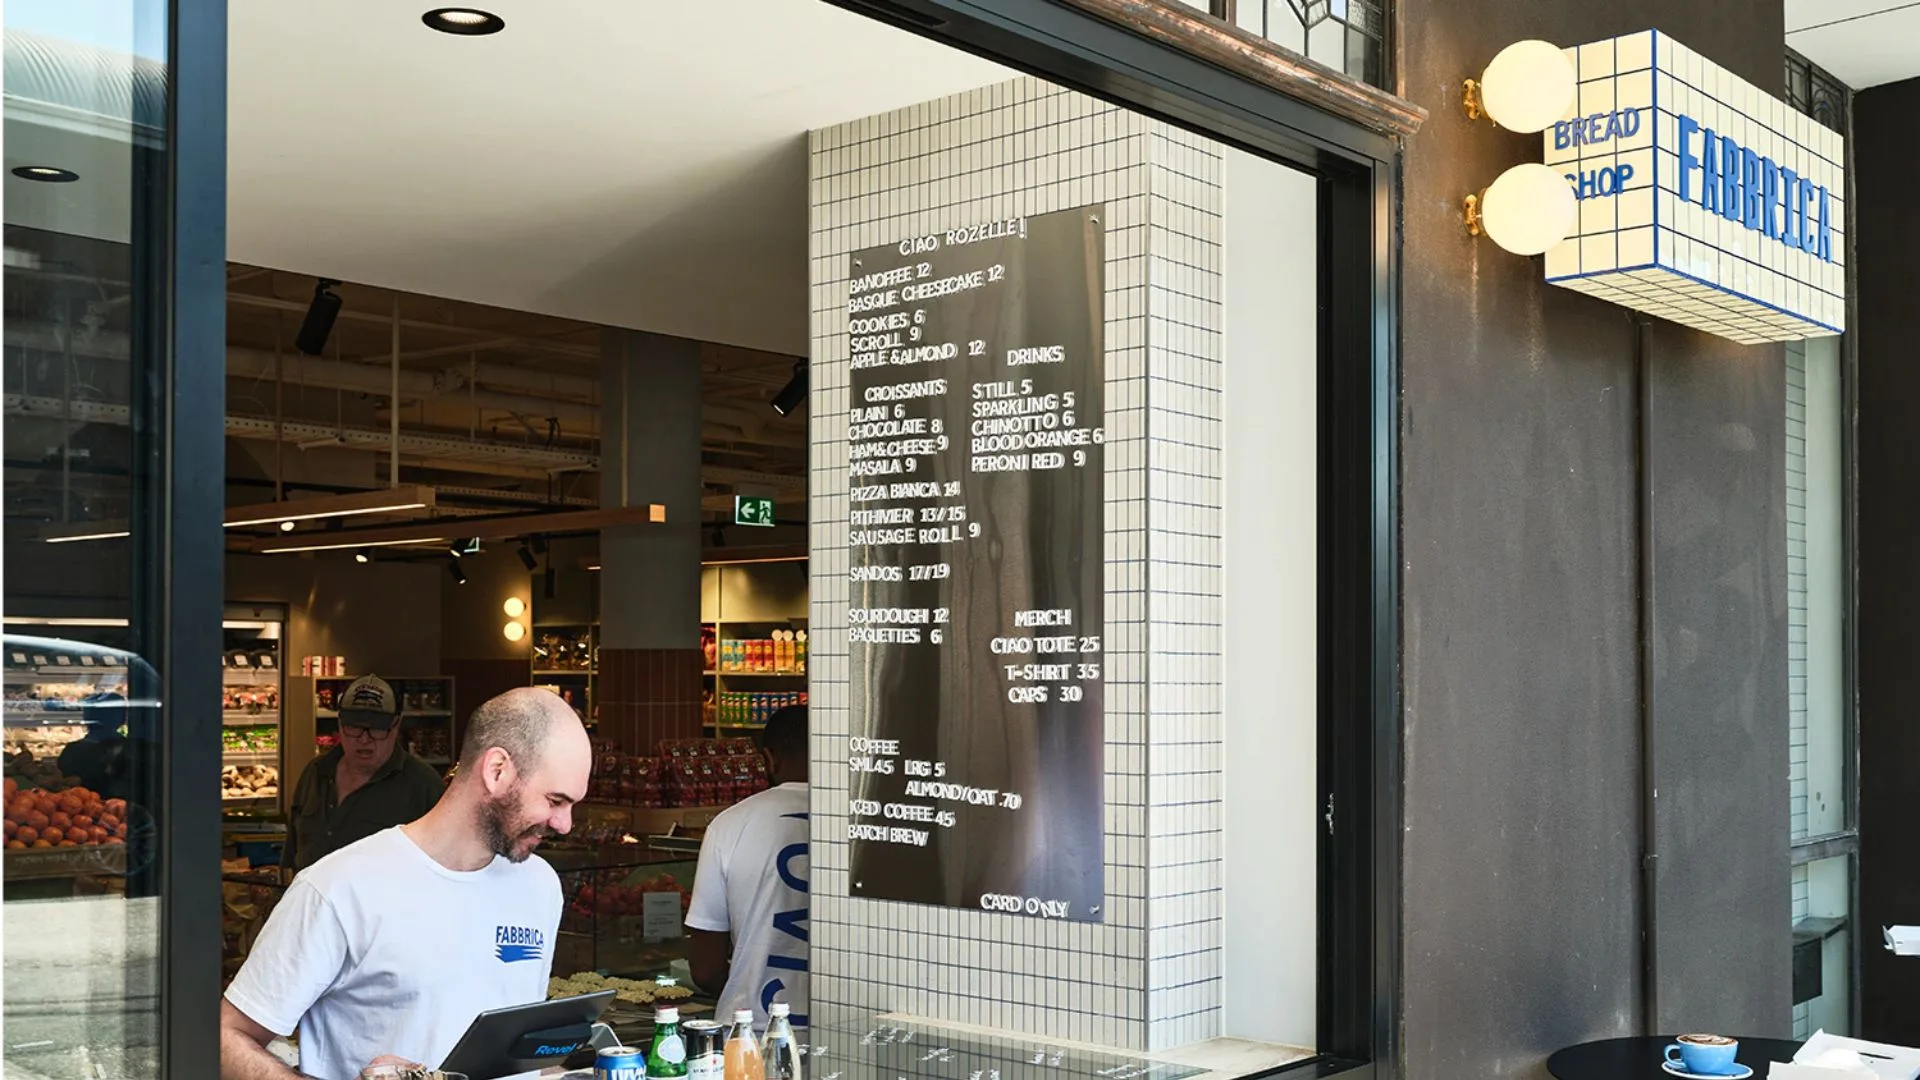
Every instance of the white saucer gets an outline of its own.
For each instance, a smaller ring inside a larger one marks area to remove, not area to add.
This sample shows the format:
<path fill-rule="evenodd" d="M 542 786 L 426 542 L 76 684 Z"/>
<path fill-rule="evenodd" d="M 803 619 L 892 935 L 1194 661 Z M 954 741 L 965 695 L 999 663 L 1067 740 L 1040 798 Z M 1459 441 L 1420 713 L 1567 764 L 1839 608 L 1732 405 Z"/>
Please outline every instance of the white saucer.
<path fill-rule="evenodd" d="M 1734 1072 L 1721 1074 L 1699 1074 L 1688 1072 L 1684 1068 L 1669 1061 L 1661 1063 L 1663 1070 L 1669 1074 L 1687 1080 L 1747 1080 L 1755 1074 L 1751 1067 L 1736 1063 Z"/>

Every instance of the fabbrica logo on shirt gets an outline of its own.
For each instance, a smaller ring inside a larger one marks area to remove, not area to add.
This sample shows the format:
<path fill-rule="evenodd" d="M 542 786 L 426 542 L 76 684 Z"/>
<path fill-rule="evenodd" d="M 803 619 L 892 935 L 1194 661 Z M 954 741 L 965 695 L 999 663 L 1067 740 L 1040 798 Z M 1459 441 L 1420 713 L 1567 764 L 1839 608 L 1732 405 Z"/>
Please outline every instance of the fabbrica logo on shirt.
<path fill-rule="evenodd" d="M 500 961 L 508 963 L 539 960 L 543 957 L 544 939 L 542 933 L 534 928 L 511 926 L 497 926 L 496 931 L 496 955 Z"/>

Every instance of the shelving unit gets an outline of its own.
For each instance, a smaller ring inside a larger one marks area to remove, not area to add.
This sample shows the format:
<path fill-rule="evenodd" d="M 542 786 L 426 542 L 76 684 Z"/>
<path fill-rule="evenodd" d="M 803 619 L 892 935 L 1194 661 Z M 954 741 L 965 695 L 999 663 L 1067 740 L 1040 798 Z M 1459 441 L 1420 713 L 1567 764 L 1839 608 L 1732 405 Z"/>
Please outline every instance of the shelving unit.
<path fill-rule="evenodd" d="M 533 644 L 530 650 L 531 685 L 548 689 L 569 702 L 585 723 L 591 723 L 595 716 L 594 710 L 598 651 L 598 626 L 594 623 L 541 622 L 536 619 L 533 628 Z"/>
<path fill-rule="evenodd" d="M 444 771 L 452 766 L 457 749 L 454 743 L 454 679 L 446 676 L 416 677 L 382 677 L 392 687 L 401 706 L 399 732 L 406 748 L 426 763 Z M 313 717 L 316 752 L 323 752 L 337 743 L 339 722 L 338 699 L 360 675 L 340 677 L 329 676 L 312 679 L 314 700 Z"/>
<path fill-rule="evenodd" d="M 765 718 L 781 705 L 804 703 L 807 692 L 807 660 L 808 600 L 806 559 L 789 559 L 707 563 L 702 570 L 702 645 L 707 658 L 706 729 L 719 737 L 754 731 L 764 726 Z M 782 648 L 751 649 L 746 643 L 770 643 L 777 637 L 792 637 Z"/>
<path fill-rule="evenodd" d="M 223 626 L 222 683 L 223 807 L 235 812 L 268 811 L 278 808 L 289 785 L 285 766 L 284 683 L 284 612 L 277 607 L 229 606 Z"/>

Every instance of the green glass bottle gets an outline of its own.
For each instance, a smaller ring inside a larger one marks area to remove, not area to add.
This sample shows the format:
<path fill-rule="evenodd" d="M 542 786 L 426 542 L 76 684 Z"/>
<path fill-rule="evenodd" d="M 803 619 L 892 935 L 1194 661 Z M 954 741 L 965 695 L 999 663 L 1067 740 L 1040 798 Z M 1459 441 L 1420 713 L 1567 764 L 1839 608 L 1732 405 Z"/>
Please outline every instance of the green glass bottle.
<path fill-rule="evenodd" d="M 654 1036 L 646 1058 L 646 1076 L 650 1078 L 685 1078 L 688 1074 L 685 1045 L 681 1033 L 677 1007 L 663 1006 L 656 1010 Z"/>

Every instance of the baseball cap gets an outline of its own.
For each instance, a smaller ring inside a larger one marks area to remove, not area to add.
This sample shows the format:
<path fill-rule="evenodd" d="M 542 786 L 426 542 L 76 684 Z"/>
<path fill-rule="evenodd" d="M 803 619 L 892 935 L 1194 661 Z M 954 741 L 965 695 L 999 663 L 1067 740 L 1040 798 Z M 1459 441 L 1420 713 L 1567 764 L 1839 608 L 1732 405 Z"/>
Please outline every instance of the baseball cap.
<path fill-rule="evenodd" d="M 340 723 L 382 730 L 391 729 L 397 722 L 400 710 L 394 690 L 388 683 L 376 676 L 368 675 L 355 680 L 341 695 L 338 707 Z"/>

